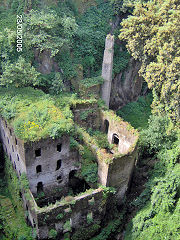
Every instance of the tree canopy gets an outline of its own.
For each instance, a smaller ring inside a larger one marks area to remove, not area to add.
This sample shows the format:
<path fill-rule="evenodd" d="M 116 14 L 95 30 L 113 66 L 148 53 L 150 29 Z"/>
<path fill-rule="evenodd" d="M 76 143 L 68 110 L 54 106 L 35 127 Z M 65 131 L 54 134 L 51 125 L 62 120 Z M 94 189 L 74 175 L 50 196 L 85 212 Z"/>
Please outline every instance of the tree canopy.
<path fill-rule="evenodd" d="M 0 78 L 0 85 L 7 86 L 11 85 L 15 85 L 16 87 L 33 86 L 38 85 L 38 78 L 39 74 L 35 69 L 30 63 L 26 62 L 24 58 L 20 56 L 16 62 L 12 64 L 11 65 L 8 61 L 6 65 L 5 63 L 3 74 Z"/>
<path fill-rule="evenodd" d="M 30 47 L 34 47 L 39 49 L 41 53 L 41 51 L 49 49 L 51 50 L 51 56 L 55 56 L 59 50 L 63 45 L 68 43 L 74 34 L 77 28 L 76 20 L 72 17 L 68 17 L 64 15 L 64 17 L 59 17 L 56 13 L 55 11 L 46 9 L 48 10 L 40 10 L 42 11 L 35 10 L 31 10 L 30 13 L 25 16 L 25 22 L 24 26 L 25 30 L 25 40 Z"/>
<path fill-rule="evenodd" d="M 179 78 L 180 70 L 180 34 L 179 36 L 180 28 L 180 6 L 178 0 L 156 0 L 154 1 L 149 1 L 146 3 L 137 3 L 133 11 L 133 14 L 126 19 L 122 21 L 122 27 L 120 35 L 119 34 L 120 39 L 127 41 L 127 48 L 135 59 L 139 59 L 142 63 L 140 73 L 148 84 L 149 88 L 153 89 L 153 95 L 154 99 L 152 104 L 154 112 L 162 114 L 168 113 L 168 114 L 176 123 L 179 118 L 179 105 L 180 83 Z"/>

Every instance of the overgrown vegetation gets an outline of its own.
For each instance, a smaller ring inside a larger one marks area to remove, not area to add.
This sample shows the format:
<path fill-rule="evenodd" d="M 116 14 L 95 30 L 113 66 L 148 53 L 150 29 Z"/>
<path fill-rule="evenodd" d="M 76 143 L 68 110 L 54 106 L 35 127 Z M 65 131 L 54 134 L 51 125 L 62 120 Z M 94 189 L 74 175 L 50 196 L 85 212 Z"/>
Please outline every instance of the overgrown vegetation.
<path fill-rule="evenodd" d="M 118 115 L 128 122 L 135 128 L 141 130 L 148 127 L 148 120 L 151 114 L 151 106 L 150 106 L 152 102 L 152 95 L 149 93 L 148 95 L 139 97 L 137 101 L 135 102 L 131 102 L 117 111 L 117 115 Z"/>
<path fill-rule="evenodd" d="M 68 105 L 66 107 L 62 108 L 57 107 L 53 98 L 39 90 L 35 90 L 31 88 L 24 88 L 20 89 L 12 88 L 8 89 L 2 88 L 0 90 L 0 113 L 4 119 L 8 120 L 9 124 L 13 126 L 16 136 L 21 139 L 25 141 L 35 141 L 49 136 L 53 138 L 60 137 L 64 133 L 71 133 L 73 130 L 73 125 L 72 114 Z"/>
<path fill-rule="evenodd" d="M 134 8 L 133 15 L 123 20 L 120 38 L 127 41 L 127 48 L 135 59 L 139 59 L 142 63 L 140 72 L 148 84 L 148 87 L 153 90 L 153 111 L 160 114 L 168 114 L 174 122 L 178 123 L 179 119 L 179 91 L 180 87 L 179 74 L 179 67 L 180 61 L 179 57 L 180 41 L 180 37 L 178 33 L 180 28 L 179 0 L 159 0 L 157 1 L 147 1 L 147 3 L 137 3 Z"/>
<path fill-rule="evenodd" d="M 148 129 L 142 131 L 141 138 L 141 144 L 142 154 L 155 154 L 158 160 L 150 174 L 149 180 L 146 184 L 146 188 L 136 200 L 132 203 L 140 209 L 129 225 L 127 230 L 125 239 L 159 239 L 178 239 L 179 234 L 180 220 L 179 214 L 180 210 L 179 199 L 180 169 L 178 161 L 180 156 L 180 150 L 179 146 L 180 140 L 180 136 L 179 132 L 170 127 L 170 121 L 165 117 L 154 116 L 150 118 Z"/>
<path fill-rule="evenodd" d="M 24 210 L 22 205 L 22 201 L 20 197 L 20 186 L 22 185 L 15 173 L 11 163 L 9 159 L 6 156 L 5 167 L 5 180 L 6 180 L 3 186 L 1 185 L 0 191 L 1 193 L 1 198 L 0 203 L 1 207 L 0 214 L 2 222 L 2 225 L 5 236 L 4 240 L 9 239 L 19 239 L 17 240 L 24 239 L 31 240 L 35 239 L 36 236 L 35 231 L 33 234 L 31 227 L 28 227 L 25 220 L 24 214 Z"/>

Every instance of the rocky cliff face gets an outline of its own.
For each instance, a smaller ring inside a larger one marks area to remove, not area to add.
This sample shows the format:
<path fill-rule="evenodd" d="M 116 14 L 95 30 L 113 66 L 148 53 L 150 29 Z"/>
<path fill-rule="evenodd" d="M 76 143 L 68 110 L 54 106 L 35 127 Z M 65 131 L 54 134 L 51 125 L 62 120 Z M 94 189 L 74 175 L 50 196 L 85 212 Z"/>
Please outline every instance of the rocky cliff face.
<path fill-rule="evenodd" d="M 126 70 L 122 72 L 121 72 L 115 76 L 112 82 L 111 92 L 110 103 L 110 108 L 114 110 L 118 110 L 119 109 L 123 106 L 132 101 L 136 101 L 141 92 L 142 84 L 142 79 L 139 75 L 138 72 L 140 68 L 140 63 L 132 58 L 131 58 L 129 62 L 129 64 Z"/>

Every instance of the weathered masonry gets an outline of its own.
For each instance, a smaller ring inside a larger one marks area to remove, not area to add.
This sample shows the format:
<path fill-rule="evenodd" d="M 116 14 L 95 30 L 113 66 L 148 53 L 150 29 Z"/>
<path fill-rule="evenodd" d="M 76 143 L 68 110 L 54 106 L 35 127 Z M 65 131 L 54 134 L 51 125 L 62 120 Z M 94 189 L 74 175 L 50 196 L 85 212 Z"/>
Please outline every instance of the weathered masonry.
<path fill-rule="evenodd" d="M 29 183 L 31 192 L 36 196 L 38 192 L 44 191 L 46 195 L 50 195 L 55 193 L 55 189 L 61 187 L 63 188 L 62 195 L 67 194 L 68 190 L 69 174 L 72 170 L 76 170 L 75 164 L 78 160 L 78 153 L 70 151 L 69 144 L 69 136 L 65 135 L 60 139 L 50 139 L 52 138 L 42 139 L 37 142 L 31 142 L 25 143 L 21 140 L 16 138 L 13 128 L 9 126 L 5 120 L 1 119 L 0 121 L 1 127 L 1 139 L 3 143 L 4 150 L 7 154 L 13 165 L 19 177 L 22 173 L 26 173 Z"/>
<path fill-rule="evenodd" d="M 15 136 L 13 128 L 5 120 L 1 118 L 0 123 L 0 132 L 4 150 L 8 156 L 18 176 L 25 172 L 28 179 L 30 188 L 28 191 L 28 196 L 23 191 L 22 196 L 24 204 L 24 208 L 28 213 L 28 221 L 36 230 L 39 239 L 47 239 L 51 230 L 57 231 L 59 239 L 63 238 L 63 234 L 67 232 L 71 234 L 75 232 L 83 226 L 87 228 L 95 224 L 100 224 L 103 219 L 106 212 L 106 199 L 104 199 L 103 188 L 90 189 L 75 196 L 68 196 L 70 177 L 72 173 L 80 171 L 83 159 L 78 149 L 70 149 L 70 135 L 64 134 L 61 138 L 53 139 L 49 137 L 35 142 L 25 142 L 19 139 Z M 99 108 L 96 100 L 91 103 L 88 101 L 78 102 L 71 107 L 74 117 L 74 121 L 76 125 L 77 134 L 81 135 L 81 144 L 88 146 L 95 157 L 98 165 L 98 183 L 106 187 L 114 187 L 116 190 L 116 197 L 119 203 L 122 201 L 128 188 L 137 156 L 136 145 L 138 137 L 137 133 L 128 123 L 124 122 L 111 111 Z M 86 131 L 90 128 L 104 132 L 107 136 L 108 142 L 114 146 L 111 150 L 100 148 L 93 139 Z M 35 199 L 42 191 L 49 200 L 56 198 L 50 205 L 46 206 L 37 204 Z M 81 120 L 81 114 L 87 111 L 87 119 Z"/>

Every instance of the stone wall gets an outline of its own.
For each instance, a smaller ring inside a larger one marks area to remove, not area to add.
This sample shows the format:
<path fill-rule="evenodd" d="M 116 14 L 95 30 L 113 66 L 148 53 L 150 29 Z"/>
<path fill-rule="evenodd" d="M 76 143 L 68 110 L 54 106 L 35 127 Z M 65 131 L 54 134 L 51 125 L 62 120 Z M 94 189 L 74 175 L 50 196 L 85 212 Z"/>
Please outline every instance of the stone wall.
<path fill-rule="evenodd" d="M 118 150 L 121 154 L 123 154 L 127 153 L 132 145 L 136 142 L 137 138 L 136 134 L 135 136 L 133 130 L 131 132 L 131 128 L 133 128 L 128 123 L 123 121 L 118 117 L 117 117 L 113 111 L 101 111 L 101 122 L 102 120 L 101 130 L 107 132 L 107 137 L 110 144 L 114 143 L 115 142 L 115 138 L 117 138 L 118 144 L 117 142 Z M 108 128 L 107 126 L 108 124 Z"/>
<path fill-rule="evenodd" d="M 77 151 L 70 151 L 69 140 L 69 136 L 64 136 L 60 139 L 50 139 L 52 138 L 43 139 L 37 142 L 33 142 L 25 143 L 15 137 L 14 132 L 12 127 L 7 124 L 8 123 L 1 118 L 0 127 L 1 137 L 3 144 L 4 151 L 6 152 L 14 167 L 19 177 L 23 172 L 27 175 L 32 193 L 36 195 L 38 187 L 44 191 L 46 195 L 55 194 L 56 189 L 61 189 L 61 195 L 58 191 L 58 196 L 62 195 L 67 194 L 68 190 L 69 177 L 69 173 L 73 170 L 78 170 L 77 164 L 79 161 L 79 156 Z"/>
<path fill-rule="evenodd" d="M 30 184 L 30 188 L 33 194 L 36 194 L 37 190 L 37 186 L 39 182 L 42 182 L 44 192 L 49 195 L 54 194 L 56 189 L 60 188 L 62 189 L 61 193 L 62 195 L 67 194 L 68 190 L 69 174 L 72 170 L 77 170 L 76 164 L 79 160 L 78 156 L 78 152 L 71 152 L 69 144 L 69 136 L 64 136 L 60 139 L 53 139 L 49 138 L 40 140 L 41 141 L 35 142 L 25 143 L 25 154 L 27 169 L 27 176 L 29 180 Z M 36 151 L 40 151 L 40 156 L 36 156 Z M 37 173 L 38 165 L 41 171 Z"/>
<path fill-rule="evenodd" d="M 50 230 L 52 229 L 57 231 L 59 235 L 59 239 L 63 239 L 63 237 L 61 238 L 65 232 L 71 232 L 75 230 L 79 230 L 82 227 L 88 227 L 96 223 L 100 223 L 104 217 L 106 206 L 106 200 L 103 195 L 103 191 L 100 187 L 99 189 L 89 191 L 71 199 L 62 201 L 50 206 L 41 208 L 38 207 L 31 193 L 29 191 L 30 197 L 28 201 L 25 197 L 24 199 L 24 203 L 28 212 L 28 217 L 34 228 L 36 228 L 38 237 L 40 239 L 47 239 L 49 235 Z M 87 220 L 89 214 L 91 221 Z M 67 230 L 67 225 L 70 227 Z"/>
<path fill-rule="evenodd" d="M 7 123 L 4 119 L 0 118 L 0 132 L 1 140 L 3 144 L 3 147 L 4 151 L 8 156 L 13 165 L 13 166 L 16 171 L 18 176 L 20 176 L 22 173 L 23 172 L 27 173 L 27 170 L 25 160 L 25 156 L 24 145 L 23 141 L 20 140 L 15 137 L 13 128 L 7 124 Z"/>
<path fill-rule="evenodd" d="M 108 132 L 107 133 L 109 143 L 117 144 L 118 152 L 114 152 L 112 151 L 110 156 L 111 160 L 109 163 L 102 158 L 100 153 L 97 157 L 98 161 L 98 173 L 99 183 L 105 186 L 109 187 L 115 187 L 117 192 L 116 196 L 120 205 L 128 189 L 128 187 L 131 181 L 131 178 L 137 157 L 137 150 L 136 146 L 138 138 L 138 134 L 128 123 L 124 122 L 111 111 L 101 111 L 102 127 L 102 131 Z M 115 135 L 115 140 L 113 139 Z"/>
<path fill-rule="evenodd" d="M 77 104 L 74 106 L 72 106 L 72 109 L 74 117 L 74 121 L 80 126 L 85 128 L 86 129 L 92 128 L 94 130 L 99 130 L 101 126 L 100 111 L 98 107 L 97 103 L 90 104 L 88 103 L 86 104 Z"/>

